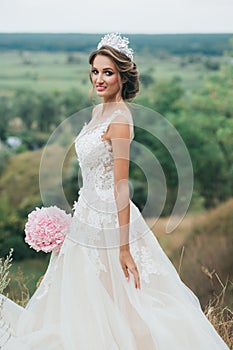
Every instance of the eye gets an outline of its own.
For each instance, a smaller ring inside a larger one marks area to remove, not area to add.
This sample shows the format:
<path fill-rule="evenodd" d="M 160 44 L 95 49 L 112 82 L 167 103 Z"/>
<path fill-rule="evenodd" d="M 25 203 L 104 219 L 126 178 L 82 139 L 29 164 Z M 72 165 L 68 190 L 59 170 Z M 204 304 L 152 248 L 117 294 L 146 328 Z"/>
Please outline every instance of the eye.
<path fill-rule="evenodd" d="M 105 70 L 105 74 L 108 76 L 110 76 L 114 74 L 112 71 L 107 70 L 106 72 Z"/>
<path fill-rule="evenodd" d="M 95 69 L 94 69 L 90 72 L 94 75 L 98 74 L 98 71 Z"/>

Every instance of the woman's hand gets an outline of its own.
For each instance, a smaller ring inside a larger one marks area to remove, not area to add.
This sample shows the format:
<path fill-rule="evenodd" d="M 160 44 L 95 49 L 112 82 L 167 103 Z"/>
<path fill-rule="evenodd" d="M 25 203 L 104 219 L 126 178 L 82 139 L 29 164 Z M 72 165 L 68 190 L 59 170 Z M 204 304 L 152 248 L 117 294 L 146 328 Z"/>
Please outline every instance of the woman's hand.
<path fill-rule="evenodd" d="M 140 279 L 138 270 L 133 258 L 129 250 L 125 250 L 121 251 L 120 249 L 120 261 L 124 274 L 128 281 L 129 281 L 130 277 L 128 270 L 132 273 L 134 277 L 134 281 L 135 287 L 136 288 L 140 289 Z"/>

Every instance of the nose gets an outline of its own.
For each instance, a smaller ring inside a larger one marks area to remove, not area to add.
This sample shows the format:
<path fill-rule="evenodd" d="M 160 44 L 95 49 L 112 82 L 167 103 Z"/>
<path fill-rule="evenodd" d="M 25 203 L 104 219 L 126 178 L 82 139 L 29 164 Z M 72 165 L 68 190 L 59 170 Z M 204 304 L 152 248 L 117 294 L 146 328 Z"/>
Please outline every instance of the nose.
<path fill-rule="evenodd" d="M 103 83 L 103 77 L 101 73 L 100 72 L 97 76 L 96 82 L 99 83 Z"/>

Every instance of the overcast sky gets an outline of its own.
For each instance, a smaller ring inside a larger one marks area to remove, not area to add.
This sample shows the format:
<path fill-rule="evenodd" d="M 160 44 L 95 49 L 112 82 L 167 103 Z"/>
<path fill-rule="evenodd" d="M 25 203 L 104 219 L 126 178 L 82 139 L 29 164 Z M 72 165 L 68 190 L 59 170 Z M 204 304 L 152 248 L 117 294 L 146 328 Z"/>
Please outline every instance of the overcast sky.
<path fill-rule="evenodd" d="M 122 33 L 223 33 L 233 33 L 233 0 L 95 0 L 4 0 L 0 0 L 0 32 L 69 32 L 104 33 L 114 31 L 118 31 Z"/>

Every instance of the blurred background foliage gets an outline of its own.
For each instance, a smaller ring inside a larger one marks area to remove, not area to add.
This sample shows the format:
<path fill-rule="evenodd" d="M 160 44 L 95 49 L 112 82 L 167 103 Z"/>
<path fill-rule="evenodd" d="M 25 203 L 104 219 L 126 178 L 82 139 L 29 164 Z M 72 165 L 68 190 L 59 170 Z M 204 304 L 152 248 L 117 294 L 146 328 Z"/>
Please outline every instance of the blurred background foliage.
<path fill-rule="evenodd" d="M 83 34 L 0 34 L 0 206 L 0 256 L 6 255 L 10 248 L 14 246 L 14 259 L 28 261 L 42 257 L 42 266 L 47 259 L 44 255 L 33 252 L 24 242 L 24 226 L 28 215 L 35 207 L 43 205 L 40 197 L 38 172 L 43 149 L 54 129 L 67 117 L 93 103 L 90 94 L 91 87 L 89 77 L 88 53 L 94 49 L 101 35 Z M 134 102 L 157 111 L 166 117 L 175 127 L 183 138 L 191 156 L 194 172 L 194 191 L 188 214 L 195 216 L 210 212 L 218 208 L 227 203 L 228 214 L 233 208 L 229 201 L 233 194 L 233 34 L 183 35 L 129 35 L 130 42 L 136 53 L 135 57 L 140 73 L 141 91 Z M 177 194 L 177 175 L 175 167 L 167 150 L 158 142 L 151 142 L 150 135 L 136 131 L 135 136 L 152 150 L 160 162 L 166 177 L 168 190 L 166 203 L 162 215 L 165 219 L 171 211 Z M 77 199 L 79 167 L 72 149 L 67 155 L 64 166 L 63 177 L 64 192 L 70 205 Z M 189 229 L 190 237 L 196 237 L 197 231 L 204 230 L 208 233 L 212 248 L 210 255 L 217 249 L 216 255 L 221 256 L 232 251 L 230 228 L 222 230 L 221 235 L 226 236 L 225 241 L 216 245 L 218 233 L 217 223 L 213 235 L 207 227 Z M 133 200 L 141 210 L 146 200 L 146 178 L 139 168 L 131 163 L 130 175 L 134 185 Z M 220 214 L 219 220 L 223 226 L 232 224 L 227 214 L 227 219 Z M 176 243 L 170 253 L 177 257 L 177 248 Z M 221 271 L 227 277 L 227 270 L 224 266 Z M 199 256 L 197 260 L 202 262 L 203 257 Z M 167 242 L 162 239 L 165 249 Z M 226 266 L 229 270 L 229 260 Z"/>

